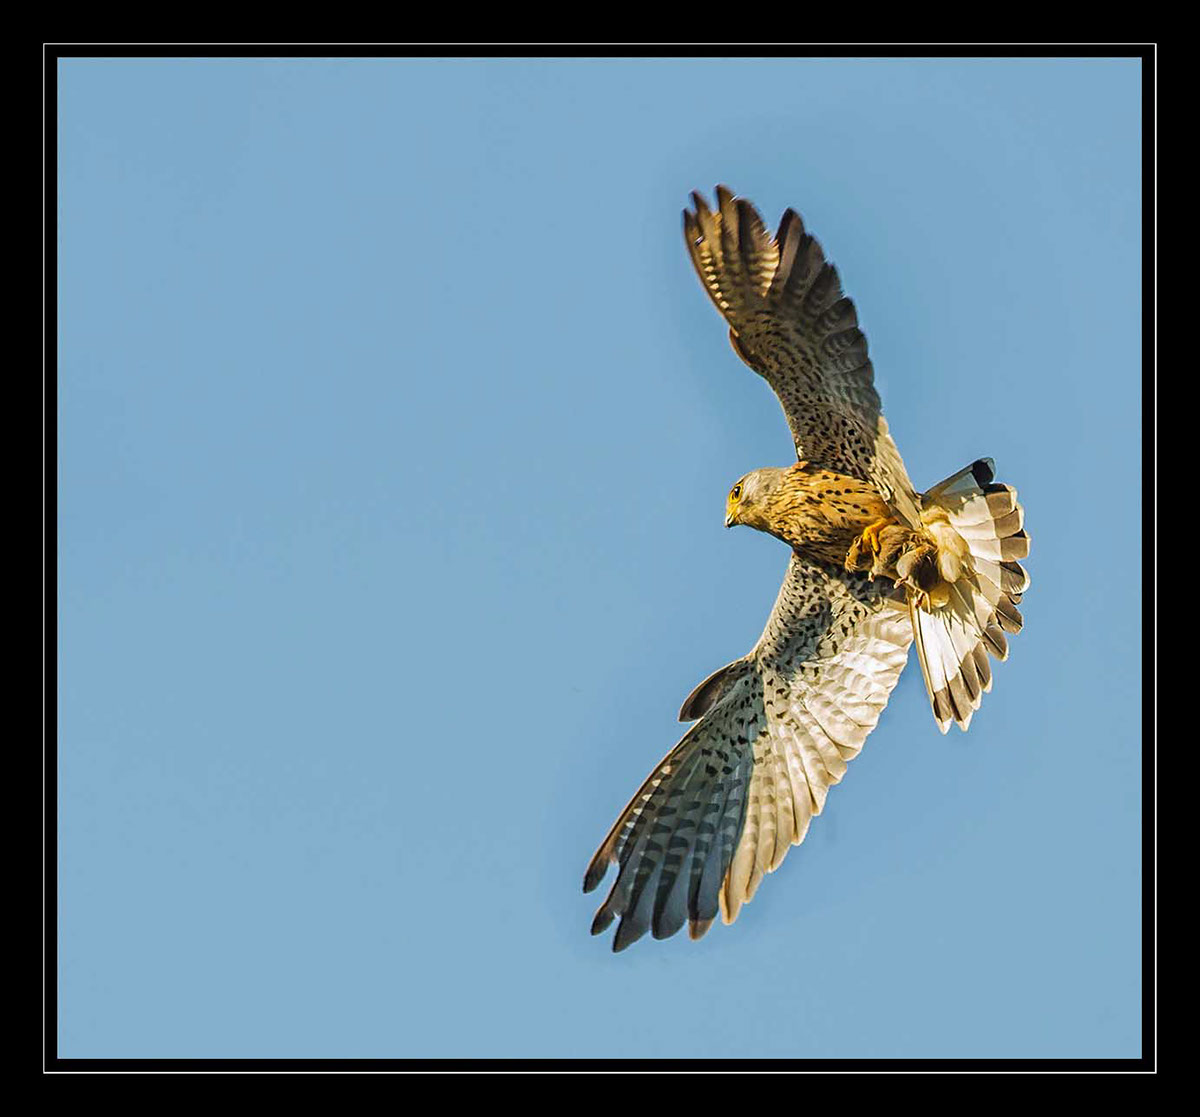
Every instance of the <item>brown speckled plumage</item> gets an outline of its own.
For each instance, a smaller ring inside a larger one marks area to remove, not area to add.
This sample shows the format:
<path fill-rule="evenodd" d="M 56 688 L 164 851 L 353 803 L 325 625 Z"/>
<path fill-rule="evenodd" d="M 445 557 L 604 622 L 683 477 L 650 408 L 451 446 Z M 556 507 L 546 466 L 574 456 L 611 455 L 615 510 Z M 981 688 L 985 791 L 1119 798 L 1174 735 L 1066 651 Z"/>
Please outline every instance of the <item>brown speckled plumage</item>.
<path fill-rule="evenodd" d="M 758 469 L 744 476 L 728 495 L 726 525 L 748 525 L 781 538 L 792 550 L 787 574 L 763 634 L 751 652 L 709 676 L 685 699 L 679 719 L 695 722 L 632 798 L 587 867 L 583 889 L 593 890 L 615 862 L 617 879 L 593 920 L 595 934 L 619 920 L 612 947 L 620 951 L 649 931 L 660 939 L 688 924 L 693 939 L 702 936 L 719 913 L 729 924 L 791 845 L 797 844 L 879 719 L 915 639 L 935 719 L 943 733 L 952 721 L 965 729 L 992 681 L 988 657 L 1007 657 L 1007 636 L 1022 626 L 1016 605 L 1030 582 L 1019 562 L 1029 551 L 1022 510 L 1011 487 L 994 483 L 991 461 L 979 460 L 920 495 L 914 489 L 884 420 L 853 302 L 842 295 L 837 273 L 795 213 L 788 209 L 773 239 L 751 204 L 718 186 L 715 210 L 697 194 L 684 217 L 684 235 L 698 276 L 726 320 L 736 354 L 769 382 L 783 406 L 799 459 L 791 467 Z"/>
<path fill-rule="evenodd" d="M 760 503 L 744 511 L 735 521 L 772 534 L 802 554 L 818 562 L 837 566 L 842 564 L 856 538 L 874 521 L 893 518 L 893 514 L 872 484 L 803 461 L 787 469 L 779 471 L 777 483 L 764 492 Z"/>

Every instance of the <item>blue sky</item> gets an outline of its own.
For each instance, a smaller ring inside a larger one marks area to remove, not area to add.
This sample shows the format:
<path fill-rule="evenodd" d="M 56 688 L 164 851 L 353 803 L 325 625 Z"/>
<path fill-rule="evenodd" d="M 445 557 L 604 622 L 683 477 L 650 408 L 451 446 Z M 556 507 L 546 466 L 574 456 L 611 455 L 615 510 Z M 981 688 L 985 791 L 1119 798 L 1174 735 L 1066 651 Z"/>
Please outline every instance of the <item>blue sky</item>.
<path fill-rule="evenodd" d="M 1140 1055 L 1141 941 L 1141 118 L 1139 64 L 1121 60 L 416 60 L 274 61 L 65 60 L 59 68 L 59 589 L 60 1054 L 67 1056 L 1119 1057 Z M 693 684 L 757 640 L 787 561 L 776 539 L 722 528 L 724 492 L 747 469 L 791 460 L 789 434 L 768 387 L 738 362 L 685 254 L 678 217 L 690 191 L 723 182 L 754 201 L 770 225 L 793 205 L 836 263 L 868 337 L 887 416 L 915 483 L 926 487 L 983 454 L 1020 490 L 1033 543 L 1025 627 L 967 735 L 937 733 L 913 658 L 870 740 L 808 834 L 732 926 L 612 953 L 587 930 L 601 895 L 579 891 L 586 861 L 642 778 L 680 735 L 674 714 Z"/>

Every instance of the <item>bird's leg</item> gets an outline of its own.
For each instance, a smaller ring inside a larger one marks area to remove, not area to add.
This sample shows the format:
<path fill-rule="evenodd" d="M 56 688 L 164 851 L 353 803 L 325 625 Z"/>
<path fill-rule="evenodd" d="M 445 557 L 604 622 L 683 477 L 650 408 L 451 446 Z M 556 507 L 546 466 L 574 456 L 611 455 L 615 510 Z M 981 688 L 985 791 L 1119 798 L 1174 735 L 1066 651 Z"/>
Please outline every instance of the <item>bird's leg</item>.
<path fill-rule="evenodd" d="M 894 573 L 883 568 L 881 558 L 885 543 L 880 534 L 886 529 L 894 526 L 890 519 L 880 518 L 854 537 L 844 562 L 844 568 L 853 571 L 872 571 L 872 577 L 885 576 L 895 577 Z M 895 550 L 895 538 L 888 547 L 890 556 Z"/>
<path fill-rule="evenodd" d="M 880 532 L 892 522 L 885 518 L 881 518 L 866 527 L 861 534 L 861 548 L 868 551 L 873 555 L 878 555 L 880 551 Z"/>

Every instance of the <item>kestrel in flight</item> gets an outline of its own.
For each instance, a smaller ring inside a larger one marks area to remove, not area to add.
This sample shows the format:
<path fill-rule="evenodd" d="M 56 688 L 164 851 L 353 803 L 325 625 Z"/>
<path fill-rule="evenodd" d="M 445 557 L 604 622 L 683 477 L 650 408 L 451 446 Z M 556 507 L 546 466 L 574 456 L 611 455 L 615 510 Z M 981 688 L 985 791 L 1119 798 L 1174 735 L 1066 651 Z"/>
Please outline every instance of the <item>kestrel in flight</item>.
<path fill-rule="evenodd" d="M 1018 561 L 1029 554 L 1021 507 L 1011 486 L 994 483 L 993 462 L 978 460 L 921 494 L 915 491 L 887 427 L 853 302 L 842 294 L 838 274 L 794 211 L 787 210 L 773 239 L 752 205 L 719 186 L 713 211 L 697 193 L 682 217 L 687 247 L 703 285 L 730 327 L 732 348 L 776 392 L 793 436 L 798 460 L 788 467 L 756 469 L 739 480 L 726 497 L 726 527 L 744 523 L 788 543 L 792 556 L 777 600 L 756 647 L 702 682 L 683 703 L 679 720 L 695 722 L 623 810 L 586 870 L 584 891 L 594 890 L 614 862 L 618 875 L 591 928 L 598 935 L 619 918 L 612 949 L 620 951 L 650 931 L 657 939 L 673 935 L 687 922 L 692 939 L 704 935 L 718 913 L 730 924 L 822 809 L 829 786 L 838 782 L 876 724 L 915 641 L 935 721 L 944 734 L 952 720 L 964 731 L 993 681 L 988 657 L 1007 659 L 1007 636 L 1023 625 L 1017 606 L 1030 581 Z"/>

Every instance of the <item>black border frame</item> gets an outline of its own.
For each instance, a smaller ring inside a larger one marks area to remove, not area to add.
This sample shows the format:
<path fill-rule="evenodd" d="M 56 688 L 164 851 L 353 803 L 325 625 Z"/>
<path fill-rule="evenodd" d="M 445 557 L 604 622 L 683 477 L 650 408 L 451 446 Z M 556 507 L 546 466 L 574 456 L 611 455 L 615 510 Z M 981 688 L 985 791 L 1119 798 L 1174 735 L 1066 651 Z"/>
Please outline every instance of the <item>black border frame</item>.
<path fill-rule="evenodd" d="M 690 1073 L 802 1072 L 850 1073 L 1156 1073 L 1156 743 L 1156 491 L 1156 44 L 322 44 L 43 44 L 43 456 L 43 984 L 44 1006 L 43 1073 L 386 1073 L 677 1072 Z M 57 546 L 57 363 L 58 59 L 79 57 L 98 58 L 550 58 L 768 57 L 913 58 L 1137 58 L 1142 62 L 1142 228 L 1143 426 L 1142 603 L 1152 606 L 1143 638 L 1143 856 L 1142 1057 L 1121 1059 L 781 1059 L 759 1060 L 610 1059 L 200 1058 L 65 1058 L 58 1056 L 57 687 Z"/>

